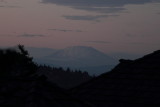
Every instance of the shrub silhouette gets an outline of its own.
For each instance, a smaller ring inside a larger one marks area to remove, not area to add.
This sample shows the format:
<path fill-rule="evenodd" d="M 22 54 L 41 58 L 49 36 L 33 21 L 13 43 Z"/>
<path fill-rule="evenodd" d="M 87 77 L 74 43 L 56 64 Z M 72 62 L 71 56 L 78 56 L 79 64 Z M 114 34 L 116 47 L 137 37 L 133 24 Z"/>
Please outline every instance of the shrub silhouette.
<path fill-rule="evenodd" d="M 29 57 L 29 55 L 27 51 L 25 50 L 23 45 L 18 45 L 18 50 L 14 49 L 0 49 L 0 75 L 1 79 L 3 76 L 4 78 L 9 77 L 9 78 L 12 77 L 23 76 L 21 77 L 29 75 L 34 74 L 37 68 L 36 64 L 32 61 L 32 57 Z"/>

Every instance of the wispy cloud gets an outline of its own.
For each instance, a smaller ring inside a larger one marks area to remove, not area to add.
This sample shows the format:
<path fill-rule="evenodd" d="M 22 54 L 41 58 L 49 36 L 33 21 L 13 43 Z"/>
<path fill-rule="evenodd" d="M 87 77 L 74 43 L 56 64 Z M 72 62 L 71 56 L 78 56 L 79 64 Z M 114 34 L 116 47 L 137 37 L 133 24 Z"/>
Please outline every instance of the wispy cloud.
<path fill-rule="evenodd" d="M 84 32 L 81 30 L 74 30 L 62 29 L 49 29 L 47 30 L 54 31 L 67 32 Z"/>
<path fill-rule="evenodd" d="M 147 42 L 126 42 L 128 43 L 123 43 L 123 44 L 136 45 L 147 45 L 145 46 L 152 45 L 159 45 L 160 43 L 155 43 L 149 42 L 151 43 Z"/>
<path fill-rule="evenodd" d="M 80 21 L 78 20 L 91 21 L 95 21 L 99 22 L 99 19 L 102 18 L 107 18 L 109 16 L 115 16 L 115 13 L 118 16 L 117 14 L 121 13 L 125 13 L 128 12 L 125 6 L 127 5 L 136 4 L 142 4 L 156 2 L 160 2 L 160 0 L 41 0 L 41 3 L 48 4 L 53 4 L 67 6 L 75 9 L 84 10 L 86 11 L 99 13 L 99 14 L 95 16 L 91 15 L 79 16 L 81 15 L 65 15 L 61 17 L 63 17 L 70 20 L 75 20 Z"/>
<path fill-rule="evenodd" d="M 92 43 L 105 44 L 110 44 L 112 42 L 104 41 L 85 41 L 91 43 Z"/>
<path fill-rule="evenodd" d="M 117 13 L 124 12 L 127 10 L 125 8 L 121 7 L 74 7 L 75 9 L 79 9 L 88 11 L 93 12 L 104 13 L 108 14 L 106 13 Z"/>
<path fill-rule="evenodd" d="M 0 5 L 0 8 L 22 8 L 20 6 L 8 5 Z"/>
<path fill-rule="evenodd" d="M 83 16 L 63 16 L 64 18 L 72 20 L 80 20 L 93 21 L 99 21 L 99 19 L 104 18 L 106 18 L 112 16 L 119 16 L 117 15 L 94 15 L 96 16 L 92 15 L 87 15 Z"/>
<path fill-rule="evenodd" d="M 13 3 L 12 1 L 2 0 L 0 0 L 0 8 L 22 8 L 22 7 L 17 5 L 17 3 Z"/>
<path fill-rule="evenodd" d="M 25 33 L 21 35 L 18 36 L 21 37 L 44 37 L 44 35 L 38 34 L 31 34 Z"/>
<path fill-rule="evenodd" d="M 88 11 L 92 11 L 104 13 L 110 13 L 121 12 L 125 10 L 124 6 L 126 5 L 133 4 L 142 4 L 154 2 L 160 2 L 160 0 L 42 0 L 42 3 L 51 3 L 55 4 L 60 5 L 68 6 L 72 8 L 84 10 Z"/>
<path fill-rule="evenodd" d="M 42 3 L 52 3 L 60 5 L 71 6 L 84 6 L 88 7 L 86 6 L 97 7 L 117 7 L 124 6 L 128 4 L 141 4 L 153 2 L 156 0 L 115 0 L 117 1 L 113 0 L 42 0 Z"/>

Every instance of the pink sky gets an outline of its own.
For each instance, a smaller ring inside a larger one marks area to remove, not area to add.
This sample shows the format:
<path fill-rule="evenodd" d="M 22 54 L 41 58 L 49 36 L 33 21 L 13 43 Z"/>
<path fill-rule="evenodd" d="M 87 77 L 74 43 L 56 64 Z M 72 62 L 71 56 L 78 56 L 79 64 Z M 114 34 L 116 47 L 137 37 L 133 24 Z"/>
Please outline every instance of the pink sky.
<path fill-rule="evenodd" d="M 130 4 L 119 5 L 115 8 L 124 8 L 125 10 L 121 11 L 119 10 L 106 12 L 106 13 L 96 10 L 88 10 L 83 5 L 77 3 L 80 9 L 75 9 L 78 7 L 74 7 L 74 3 L 69 4 L 53 2 L 57 0 L 2 0 L 0 2 L 0 46 L 11 46 L 19 44 L 23 44 L 26 46 L 40 47 L 59 48 L 64 48 L 70 46 L 80 45 L 87 46 L 91 46 L 102 51 L 106 53 L 111 52 L 119 52 L 138 53 L 138 54 L 150 52 L 160 49 L 160 3 L 147 2 L 147 0 L 145 4 L 139 3 L 134 4 L 130 3 Z M 108 8 L 106 4 L 105 6 L 101 7 L 97 7 L 101 9 Z M 48 3 L 41 3 L 42 1 L 46 1 Z M 93 7 L 88 8 L 92 9 Z"/>

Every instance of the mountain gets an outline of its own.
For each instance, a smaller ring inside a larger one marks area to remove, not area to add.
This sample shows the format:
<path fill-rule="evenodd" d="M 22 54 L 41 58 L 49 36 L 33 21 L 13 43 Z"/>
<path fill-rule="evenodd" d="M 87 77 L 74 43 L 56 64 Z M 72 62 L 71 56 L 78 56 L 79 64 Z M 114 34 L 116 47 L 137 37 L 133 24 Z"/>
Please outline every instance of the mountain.
<path fill-rule="evenodd" d="M 71 69 L 75 69 L 86 70 L 91 69 L 93 70 L 91 71 L 87 71 L 91 74 L 96 71 L 98 75 L 99 74 L 105 72 L 110 69 L 112 68 L 110 67 L 116 65 L 116 60 L 111 57 L 110 57 L 103 53 L 91 47 L 81 46 L 72 46 L 74 47 L 70 47 L 60 50 L 57 51 L 52 54 L 42 58 L 37 59 L 37 62 L 46 63 L 44 64 L 52 65 L 58 67 L 63 67 L 65 68 L 70 67 Z M 103 70 L 101 68 L 101 71 L 97 69 L 101 67 L 101 66 L 105 66 Z M 95 69 L 92 69 L 93 67 Z"/>
<path fill-rule="evenodd" d="M 89 102 L 94 104 L 98 107 L 150 107 L 159 107 L 160 105 L 160 50 L 158 50 L 141 58 L 134 60 L 127 60 L 121 59 L 120 62 L 111 72 L 105 73 L 93 79 L 88 82 L 81 85 L 72 89 L 71 91 L 77 98 L 82 99 Z"/>
<path fill-rule="evenodd" d="M 23 46 L 19 45 L 17 50 L 10 49 L 2 50 L 0 48 L 0 106 L 3 107 L 93 107 L 90 103 L 83 101 L 77 99 L 72 96 L 65 90 L 59 87 L 55 84 L 51 82 L 48 81 L 46 76 L 42 75 L 37 75 L 37 65 L 33 62 L 31 57 L 29 57 L 28 53 L 24 48 Z"/>
<path fill-rule="evenodd" d="M 18 50 L 8 49 L 4 50 L 0 49 L 0 103 L 1 107 L 136 107 L 134 106 L 141 107 L 160 107 L 160 50 L 156 51 L 141 58 L 135 60 L 131 60 L 119 59 L 120 63 L 110 72 L 105 73 L 97 77 L 95 77 L 89 81 L 84 83 L 69 90 L 64 90 L 66 89 L 61 88 L 54 83 L 49 81 L 45 75 L 39 73 L 37 64 L 34 63 L 28 53 L 22 45 L 18 45 Z M 43 70 L 45 69 L 43 66 Z"/>

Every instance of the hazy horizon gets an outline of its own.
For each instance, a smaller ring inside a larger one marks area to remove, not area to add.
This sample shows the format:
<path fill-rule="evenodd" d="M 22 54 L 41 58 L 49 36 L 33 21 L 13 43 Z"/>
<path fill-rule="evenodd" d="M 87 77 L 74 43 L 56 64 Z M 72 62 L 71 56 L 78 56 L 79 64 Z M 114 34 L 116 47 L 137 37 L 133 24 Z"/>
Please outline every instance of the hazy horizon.
<path fill-rule="evenodd" d="M 160 42 L 160 0 L 120 0 L 116 1 L 106 0 L 92 0 L 94 1 L 86 0 L 35 0 L 0 0 L 0 37 L 0 46 L 14 46 L 18 44 L 22 44 L 28 47 L 39 47 L 57 49 L 61 49 L 72 46 L 89 46 L 97 49 L 105 53 L 125 53 L 140 54 L 140 55 L 149 53 L 159 49 Z"/>

